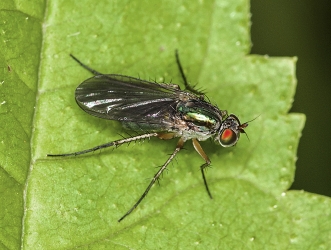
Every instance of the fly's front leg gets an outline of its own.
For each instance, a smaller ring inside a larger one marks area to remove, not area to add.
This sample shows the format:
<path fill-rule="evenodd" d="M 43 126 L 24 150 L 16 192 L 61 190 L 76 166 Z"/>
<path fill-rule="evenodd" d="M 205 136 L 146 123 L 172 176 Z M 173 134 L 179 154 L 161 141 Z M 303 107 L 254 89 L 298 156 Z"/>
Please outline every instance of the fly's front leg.
<path fill-rule="evenodd" d="M 159 178 L 163 172 L 174 158 L 178 152 L 182 149 L 185 141 L 181 138 L 180 138 L 174 151 L 169 157 L 167 160 L 157 172 L 154 176 L 152 180 L 142 195 L 139 199 L 133 206 L 133 207 L 124 214 L 118 221 L 119 222 L 120 222 L 134 210 L 141 202 L 146 196 L 154 184 Z M 167 136 L 170 134 L 161 134 L 164 135 L 163 138 L 164 139 L 171 139 Z"/>
<path fill-rule="evenodd" d="M 205 171 L 204 171 L 206 167 L 208 167 L 211 163 L 210 159 L 208 157 L 203 150 L 197 139 L 193 138 L 195 139 L 192 139 L 193 145 L 195 149 L 199 154 L 205 161 L 206 162 L 202 165 L 200 167 L 203 179 L 206 189 L 207 192 L 210 198 L 212 199 L 212 196 L 207 183 L 205 175 Z"/>

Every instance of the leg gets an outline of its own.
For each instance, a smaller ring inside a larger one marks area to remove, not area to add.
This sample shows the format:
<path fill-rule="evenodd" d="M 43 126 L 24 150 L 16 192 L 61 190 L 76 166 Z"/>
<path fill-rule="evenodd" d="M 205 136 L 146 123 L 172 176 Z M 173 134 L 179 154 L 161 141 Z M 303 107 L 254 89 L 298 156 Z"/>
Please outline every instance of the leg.
<path fill-rule="evenodd" d="M 148 186 L 145 191 L 139 199 L 133 206 L 133 207 L 124 214 L 118 221 L 119 222 L 120 222 L 134 210 L 141 202 L 146 196 L 154 184 L 159 178 L 160 176 L 174 158 L 178 152 L 182 149 L 184 144 L 184 141 L 181 137 L 177 144 L 176 148 L 173 153 L 172 153 L 168 159 L 163 165 L 157 172 L 154 176 L 152 180 Z"/>
<path fill-rule="evenodd" d="M 84 64 L 76 58 L 76 57 L 71 54 L 69 55 L 79 64 L 84 68 L 92 73 L 92 74 L 97 75 L 103 75 L 103 74 L 95 70 Z"/>
<path fill-rule="evenodd" d="M 212 199 L 212 196 L 208 187 L 208 186 L 205 175 L 204 170 L 207 167 L 211 164 L 211 162 L 207 155 L 206 155 L 198 141 L 194 138 L 193 140 L 192 138 L 193 145 L 195 149 L 199 154 L 206 162 L 202 165 L 200 167 L 203 179 L 206 189 L 207 192 L 210 198 Z"/>
<path fill-rule="evenodd" d="M 194 89 L 194 87 L 193 87 L 188 83 L 182 67 L 180 61 L 179 57 L 178 50 L 175 51 L 176 60 L 178 67 L 184 82 L 185 88 L 186 89 L 195 94 L 199 95 L 203 97 L 204 95 L 204 93 Z"/>
<path fill-rule="evenodd" d="M 151 137 L 155 137 L 159 135 L 156 133 L 147 133 L 149 134 L 145 134 L 119 140 L 118 140 L 104 144 L 98 146 L 85 150 L 72 153 L 60 154 L 48 154 L 47 156 L 51 157 L 55 157 L 74 156 L 84 154 L 91 152 L 93 152 L 100 149 L 109 147 L 114 146 L 116 147 L 125 143 L 128 143 L 134 141 Z"/>

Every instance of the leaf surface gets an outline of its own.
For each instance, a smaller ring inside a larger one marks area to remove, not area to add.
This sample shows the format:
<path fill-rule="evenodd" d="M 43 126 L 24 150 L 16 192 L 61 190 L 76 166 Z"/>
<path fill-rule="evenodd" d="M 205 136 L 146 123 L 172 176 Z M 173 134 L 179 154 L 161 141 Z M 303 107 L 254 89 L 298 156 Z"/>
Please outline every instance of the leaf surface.
<path fill-rule="evenodd" d="M 1 121 L 0 166 L 1 219 L 0 248 L 49 249 L 87 248 L 92 249 L 155 249 L 159 248 L 246 249 L 330 249 L 330 198 L 297 191 L 286 191 L 293 182 L 297 147 L 305 119 L 303 114 L 288 114 L 295 91 L 295 58 L 270 58 L 266 56 L 250 55 L 249 24 L 249 4 L 245 0 L 191 1 L 86 1 L 58 1 L 48 2 L 34 1 L 34 5 L 7 1 L 1 4 L 1 28 L 0 117 Z M 246 130 L 249 138 L 242 137 L 236 147 L 223 148 L 208 141 L 200 143 L 212 162 L 212 168 L 207 170 L 207 179 L 214 199 L 210 200 L 205 190 L 199 168 L 203 161 L 188 142 L 163 177 L 134 212 L 119 224 L 117 220 L 131 207 L 144 191 L 153 175 L 175 148 L 176 140 L 162 141 L 154 138 L 133 144 L 77 157 L 49 158 L 47 154 L 67 153 L 82 150 L 120 138 L 127 133 L 117 122 L 95 118 L 80 110 L 74 99 L 75 87 L 91 75 L 68 56 L 71 53 L 96 70 L 105 73 L 116 73 L 162 82 L 182 83 L 175 61 L 174 52 L 177 48 L 189 82 L 206 91 L 212 103 L 237 115 L 243 122 L 254 119 Z"/>

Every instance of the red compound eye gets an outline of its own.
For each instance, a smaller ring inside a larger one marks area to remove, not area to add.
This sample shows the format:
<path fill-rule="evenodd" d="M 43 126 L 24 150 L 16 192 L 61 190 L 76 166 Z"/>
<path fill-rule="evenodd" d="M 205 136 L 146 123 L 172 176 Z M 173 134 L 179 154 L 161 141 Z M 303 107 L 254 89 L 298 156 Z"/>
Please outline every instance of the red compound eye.
<path fill-rule="evenodd" d="M 237 134 L 232 130 L 230 129 L 225 129 L 221 134 L 219 140 L 220 138 L 220 141 L 221 145 L 226 146 L 232 146 L 237 142 L 238 138 Z"/>

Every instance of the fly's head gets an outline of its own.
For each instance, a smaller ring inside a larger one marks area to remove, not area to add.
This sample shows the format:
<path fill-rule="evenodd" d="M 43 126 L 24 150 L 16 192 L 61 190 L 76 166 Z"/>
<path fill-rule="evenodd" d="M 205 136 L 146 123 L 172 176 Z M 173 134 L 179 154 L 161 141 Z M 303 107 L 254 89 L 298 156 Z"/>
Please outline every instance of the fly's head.
<path fill-rule="evenodd" d="M 222 124 L 218 132 L 217 136 L 215 137 L 215 141 L 217 141 L 221 146 L 226 147 L 230 147 L 235 145 L 239 139 L 241 133 L 247 133 L 243 130 L 248 126 L 248 122 L 241 124 L 239 120 L 235 115 L 231 114 L 222 122 Z"/>

